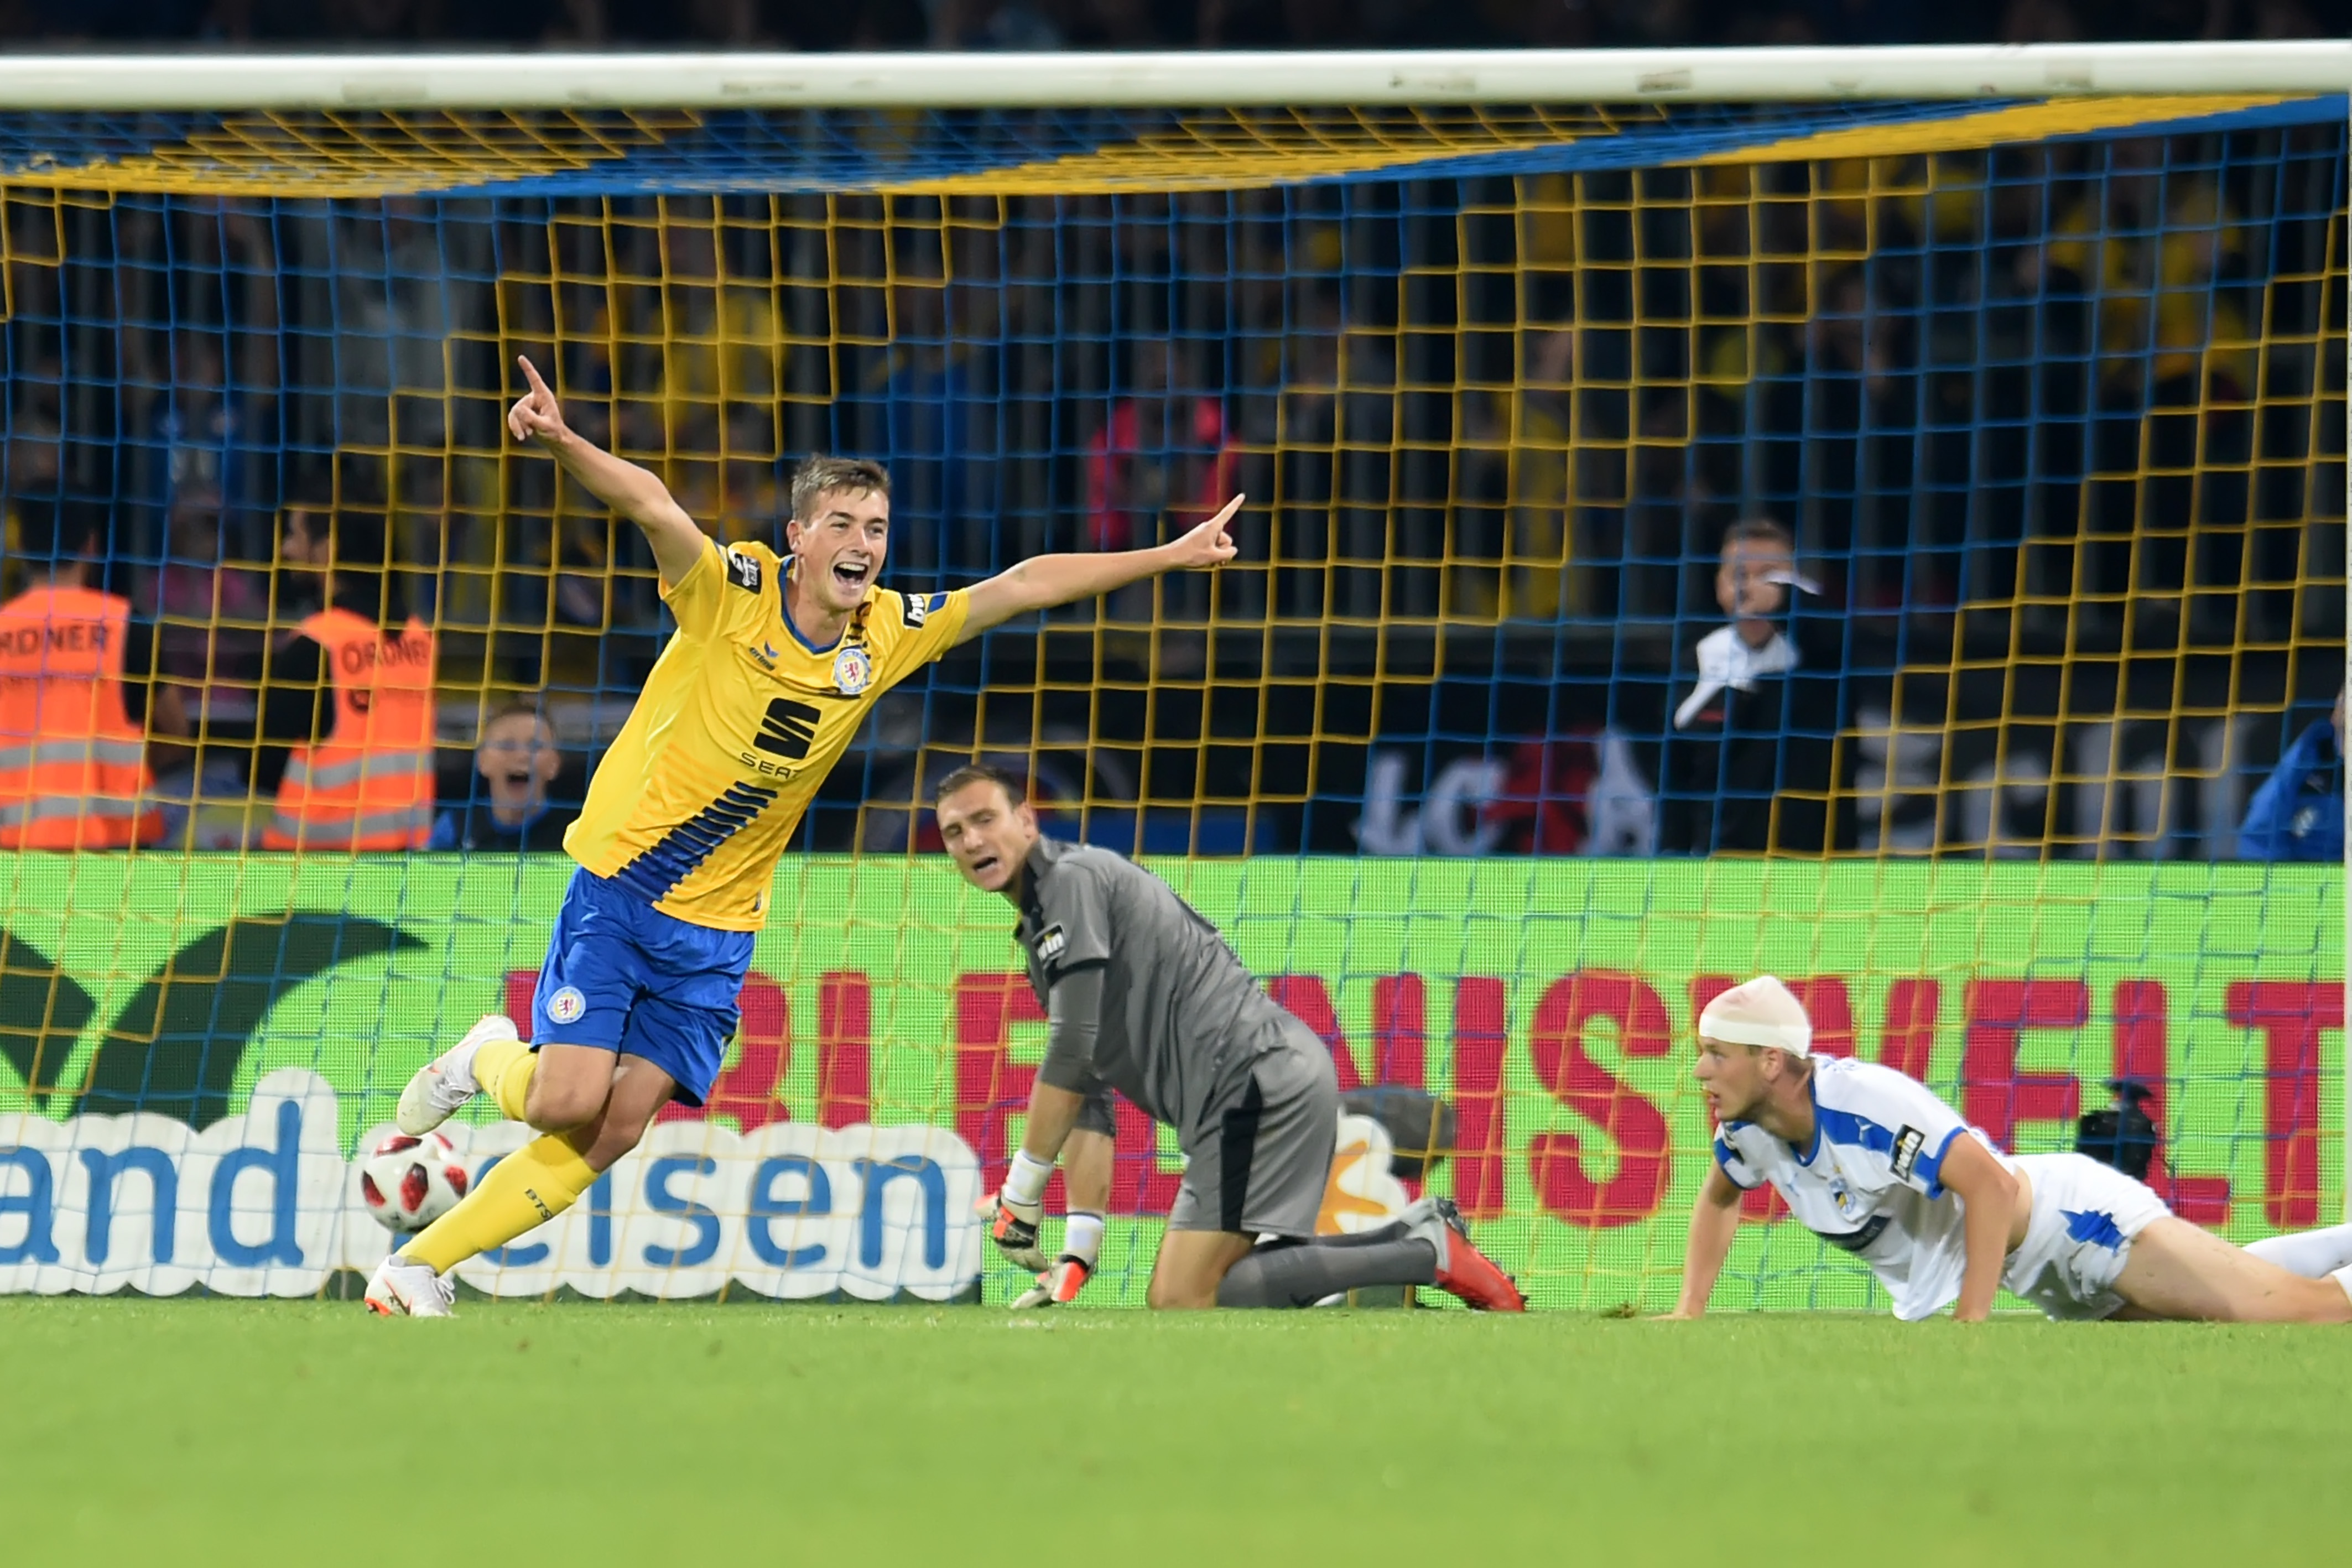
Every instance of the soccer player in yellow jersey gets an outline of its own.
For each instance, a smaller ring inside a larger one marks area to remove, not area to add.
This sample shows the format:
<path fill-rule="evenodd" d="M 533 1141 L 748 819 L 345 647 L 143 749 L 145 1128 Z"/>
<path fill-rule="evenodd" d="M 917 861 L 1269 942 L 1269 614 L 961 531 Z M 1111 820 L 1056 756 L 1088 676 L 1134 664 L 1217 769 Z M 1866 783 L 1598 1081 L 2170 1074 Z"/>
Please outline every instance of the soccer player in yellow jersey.
<path fill-rule="evenodd" d="M 521 1044 L 510 1020 L 492 1016 L 415 1076 L 402 1095 L 396 1120 L 405 1133 L 427 1132 L 479 1092 L 542 1135 L 494 1167 L 458 1205 L 377 1268 L 365 1301 L 383 1315 L 446 1316 L 454 1267 L 559 1215 L 633 1146 L 673 1096 L 698 1105 L 710 1089 L 738 1021 L 737 999 L 768 904 L 772 874 L 814 792 L 881 694 L 952 647 L 1016 615 L 1096 596 L 1166 571 L 1218 566 L 1235 554 L 1226 528 L 1242 497 L 1168 545 L 1118 553 L 1039 556 L 966 591 L 909 597 L 877 586 L 888 544 L 888 478 L 873 462 L 812 455 L 794 476 L 784 556 L 754 542 L 721 548 L 686 515 L 655 475 L 600 449 L 567 427 L 555 397 L 526 358 L 527 392 L 509 413 L 510 434 L 549 452 L 567 474 L 644 531 L 677 625 L 563 841 L 578 864 L 561 906 L 535 995 L 533 1042 Z"/>

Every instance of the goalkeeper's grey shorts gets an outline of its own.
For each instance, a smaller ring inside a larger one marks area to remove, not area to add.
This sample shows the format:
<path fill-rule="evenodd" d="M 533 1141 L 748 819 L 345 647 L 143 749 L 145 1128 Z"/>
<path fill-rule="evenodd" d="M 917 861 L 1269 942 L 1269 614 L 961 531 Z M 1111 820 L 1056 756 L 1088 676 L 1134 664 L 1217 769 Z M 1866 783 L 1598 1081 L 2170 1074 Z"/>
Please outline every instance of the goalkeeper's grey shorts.
<path fill-rule="evenodd" d="M 1168 1220 L 1171 1228 L 1306 1239 L 1315 1234 L 1336 1143 L 1339 1101 L 1335 1067 L 1328 1049 L 1303 1023 L 1286 1015 L 1272 1025 L 1281 1035 L 1280 1045 L 1252 1061 L 1249 1072 L 1213 1105 L 1185 1144 L 1187 1167 Z"/>

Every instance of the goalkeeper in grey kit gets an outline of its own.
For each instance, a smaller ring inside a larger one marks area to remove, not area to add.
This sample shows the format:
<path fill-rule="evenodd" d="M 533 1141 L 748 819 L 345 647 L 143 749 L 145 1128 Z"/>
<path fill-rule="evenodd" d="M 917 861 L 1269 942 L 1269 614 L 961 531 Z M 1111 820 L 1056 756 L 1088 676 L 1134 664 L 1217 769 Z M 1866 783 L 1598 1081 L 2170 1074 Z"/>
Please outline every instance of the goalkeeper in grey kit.
<path fill-rule="evenodd" d="M 1338 1093 L 1334 1064 L 1319 1039 L 1265 994 L 1213 926 L 1157 878 L 1111 851 L 1045 840 L 1017 782 L 999 770 L 975 766 L 949 776 L 935 800 L 941 839 L 968 883 L 1013 903 L 1031 984 L 1049 1014 L 1049 1045 L 1032 1092 L 1024 1139 L 989 1215 L 992 1238 L 1017 1262 L 1046 1269 L 1036 1244 L 1045 1186 L 1074 1128 L 1106 1130 L 1108 1088 L 1178 1132 L 1187 1165 L 1150 1278 L 1148 1299 L 1153 1308 L 1302 1307 L 1356 1288 L 1434 1284 L 1478 1309 L 1523 1312 L 1526 1303 L 1511 1280 L 1476 1250 L 1450 1200 L 1425 1197 L 1388 1227 L 1336 1238 L 1314 1234 L 1337 1139 Z M 1028 1301 L 1067 1301 L 1093 1269 L 1098 1225 L 1046 1271 Z"/>

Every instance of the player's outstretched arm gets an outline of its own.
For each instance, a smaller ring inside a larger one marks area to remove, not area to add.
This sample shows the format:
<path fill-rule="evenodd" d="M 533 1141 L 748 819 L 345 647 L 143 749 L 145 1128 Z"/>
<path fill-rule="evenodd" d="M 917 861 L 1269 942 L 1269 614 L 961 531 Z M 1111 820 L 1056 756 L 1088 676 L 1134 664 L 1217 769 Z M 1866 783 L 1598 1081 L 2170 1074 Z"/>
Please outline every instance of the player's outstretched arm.
<path fill-rule="evenodd" d="M 1674 1319 L 1696 1319 L 1704 1314 L 1713 1289 L 1737 1234 L 1741 1190 L 1718 1165 L 1711 1165 L 1695 1203 L 1690 1222 L 1681 1291 L 1675 1311 L 1664 1316 Z"/>
<path fill-rule="evenodd" d="M 1016 616 L 1101 595 L 1142 580 L 1173 570 L 1212 568 L 1233 559 L 1236 551 L 1226 528 L 1246 497 L 1237 495 L 1213 516 L 1179 538 L 1158 547 L 1121 552 L 1055 554 L 1032 558 L 970 589 L 967 615 L 959 643 Z"/>
<path fill-rule="evenodd" d="M 2019 1192 L 2017 1180 L 1981 1142 L 1964 1134 L 1953 1139 L 1937 1175 L 1942 1186 L 1958 1197 L 1964 1205 L 1964 1273 L 1953 1316 L 1958 1322 L 1981 1322 L 1989 1317 L 2008 1253 Z"/>
<path fill-rule="evenodd" d="M 530 389 L 509 411 L 509 429 L 518 442 L 532 442 L 550 453 L 560 465 L 607 507 L 634 522 L 648 540 L 663 582 L 676 585 L 700 558 L 707 538 L 653 473 L 601 449 L 568 427 L 556 398 L 528 357 L 517 356 Z"/>

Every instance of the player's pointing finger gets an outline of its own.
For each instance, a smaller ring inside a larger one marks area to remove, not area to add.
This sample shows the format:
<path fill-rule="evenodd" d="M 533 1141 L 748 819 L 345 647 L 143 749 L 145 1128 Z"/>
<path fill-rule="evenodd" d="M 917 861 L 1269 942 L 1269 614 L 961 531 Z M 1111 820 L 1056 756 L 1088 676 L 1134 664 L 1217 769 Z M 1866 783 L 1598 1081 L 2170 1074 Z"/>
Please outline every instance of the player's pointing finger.
<path fill-rule="evenodd" d="M 551 394 L 530 358 L 525 355 L 518 355 L 518 362 L 525 376 L 534 395 L 551 398 Z"/>

